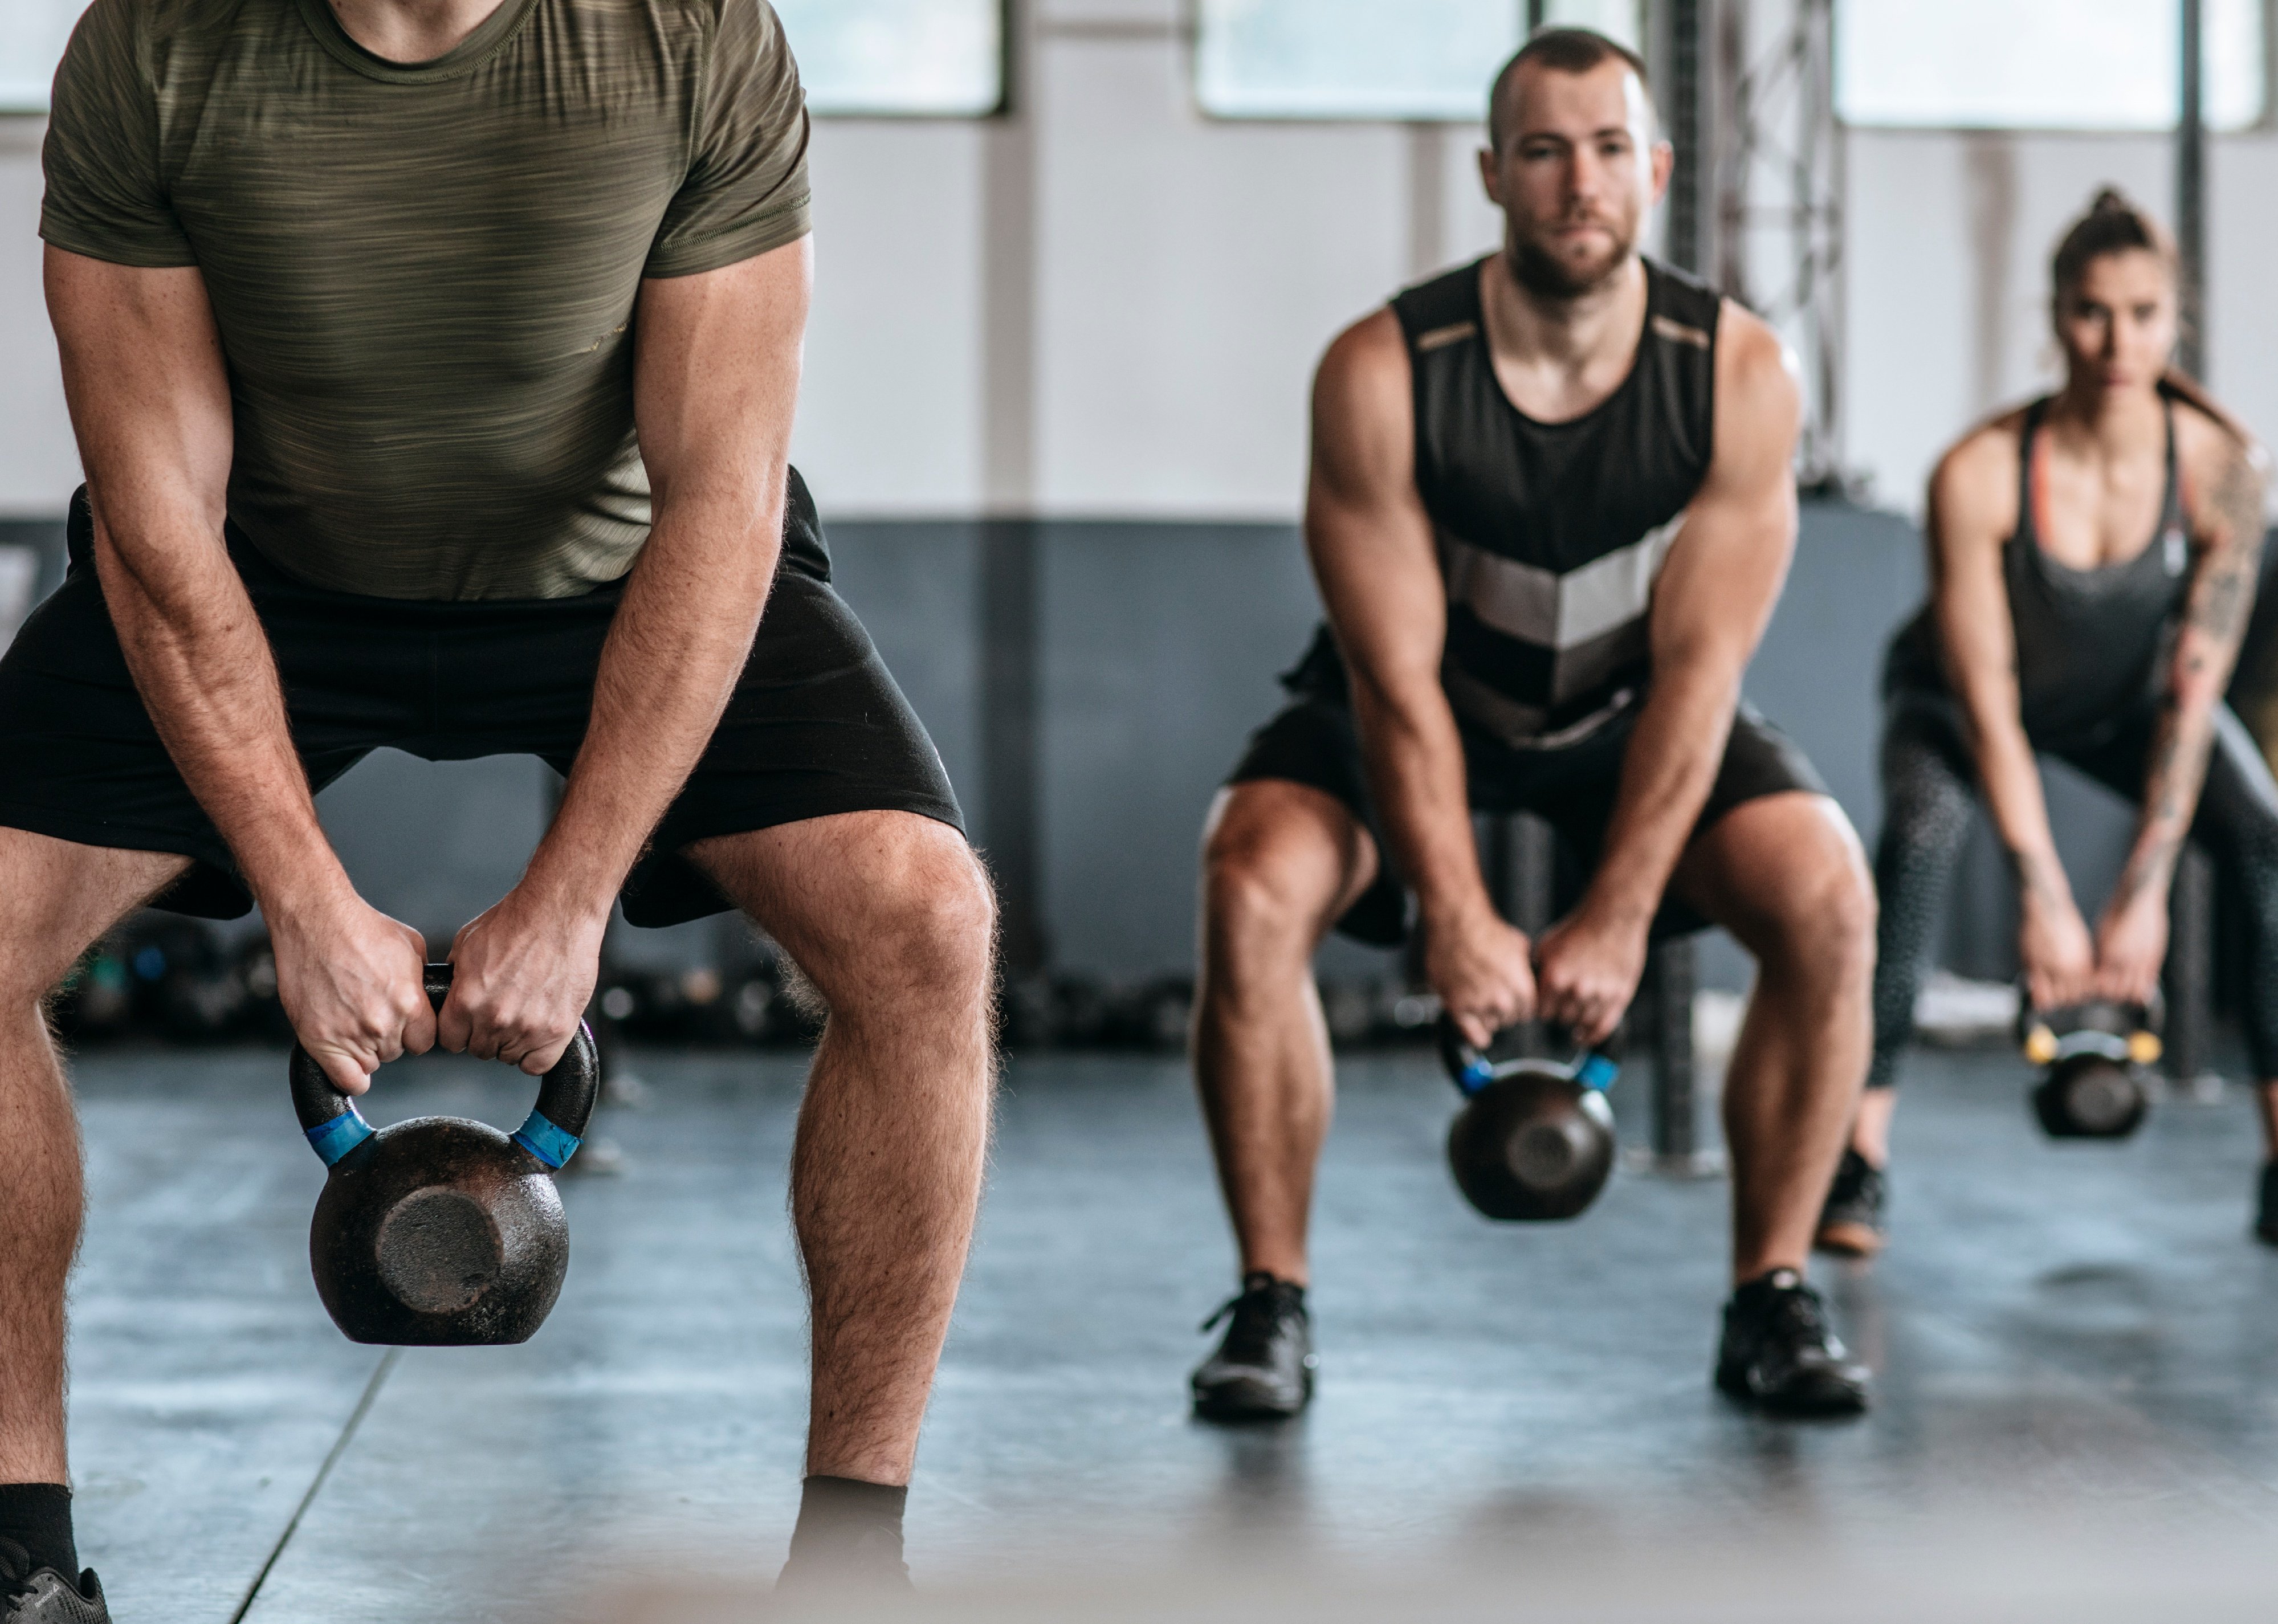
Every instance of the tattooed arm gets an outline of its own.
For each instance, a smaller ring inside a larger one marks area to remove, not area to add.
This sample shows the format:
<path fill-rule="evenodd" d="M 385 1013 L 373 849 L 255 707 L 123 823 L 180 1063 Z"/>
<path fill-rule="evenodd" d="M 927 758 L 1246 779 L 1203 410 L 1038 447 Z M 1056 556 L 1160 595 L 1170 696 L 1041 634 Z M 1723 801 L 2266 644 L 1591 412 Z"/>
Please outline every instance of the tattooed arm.
<path fill-rule="evenodd" d="M 2184 447 L 2186 488 L 2207 493 L 2193 513 L 2195 565 L 2149 757 L 2137 832 L 2129 857 L 2097 931 L 2097 985 L 2103 996 L 2136 1001 L 2148 999 L 2156 986 L 2168 942 L 2167 898 L 2171 879 L 2195 812 L 2213 738 L 2215 708 L 2221 703 L 2255 599 L 2265 527 L 2263 455 L 2198 417 L 2178 413 L 2178 433 L 2190 421 L 2200 446 Z"/>

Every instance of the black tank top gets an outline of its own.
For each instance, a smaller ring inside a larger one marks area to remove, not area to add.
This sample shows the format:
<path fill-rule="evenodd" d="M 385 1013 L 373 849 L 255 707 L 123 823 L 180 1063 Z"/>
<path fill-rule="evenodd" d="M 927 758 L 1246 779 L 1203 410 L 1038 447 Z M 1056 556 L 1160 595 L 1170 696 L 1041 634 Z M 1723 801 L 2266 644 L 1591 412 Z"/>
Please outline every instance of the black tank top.
<path fill-rule="evenodd" d="M 1631 372 L 1609 397 L 1579 419 L 1551 424 L 1528 418 L 1511 403 L 1494 374 L 1480 303 L 1480 261 L 1403 292 L 1392 302 L 1407 341 L 1413 381 L 1417 486 L 1434 527 L 1450 610 L 1442 682 L 1458 714 L 1512 745 L 1556 748 L 1593 734 L 1637 705 L 1649 677 L 1648 614 L 1659 568 L 1711 461 L 1718 294 L 1701 283 L 1647 259 L 1646 316 Z M 1342 673 L 1325 629 L 1288 682 L 1301 691 L 1342 686 Z"/>
<path fill-rule="evenodd" d="M 2045 398 L 2028 407 L 2021 433 L 2018 525 L 2003 546 L 2003 573 L 2014 636 L 2022 724 L 2036 743 L 2061 744 L 2084 741 L 2133 716 L 2162 690 L 2178 620 L 2189 590 L 2190 554 L 2178 473 L 2172 401 L 2167 402 L 2166 478 L 2160 513 L 2152 543 L 2131 560 L 2086 569 L 2074 568 L 2052 557 L 2039 543 L 2034 450 L 2050 401 Z M 1886 670 L 1886 690 L 1945 690 L 1933 612 L 1927 605 L 1894 640 Z"/>

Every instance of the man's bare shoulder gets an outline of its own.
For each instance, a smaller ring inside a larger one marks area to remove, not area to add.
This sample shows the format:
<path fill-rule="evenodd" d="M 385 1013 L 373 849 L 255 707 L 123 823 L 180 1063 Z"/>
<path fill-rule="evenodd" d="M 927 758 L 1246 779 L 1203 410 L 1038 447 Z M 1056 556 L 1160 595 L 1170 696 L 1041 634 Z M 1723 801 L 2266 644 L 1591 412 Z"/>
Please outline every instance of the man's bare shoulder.
<path fill-rule="evenodd" d="M 1330 343 L 1319 367 L 1318 383 L 1324 391 L 1333 388 L 1342 394 L 1372 395 L 1391 388 L 1404 396 L 1410 379 L 1410 367 L 1404 336 L 1395 314 L 1387 307 L 1378 309 L 1345 328 Z"/>
<path fill-rule="evenodd" d="M 1730 471 L 1733 467 L 1768 469 L 1771 458 L 1784 469 L 1792 455 L 1802 402 L 1794 356 L 1767 323 L 1728 299 L 1720 310 L 1716 357 L 1716 461 Z"/>
<path fill-rule="evenodd" d="M 1783 341 L 1767 322 L 1728 297 L 1721 301 L 1716 343 L 1719 392 L 1729 384 L 1746 388 L 1774 387 L 1782 379 L 1792 388 L 1794 376 L 1793 361 Z"/>

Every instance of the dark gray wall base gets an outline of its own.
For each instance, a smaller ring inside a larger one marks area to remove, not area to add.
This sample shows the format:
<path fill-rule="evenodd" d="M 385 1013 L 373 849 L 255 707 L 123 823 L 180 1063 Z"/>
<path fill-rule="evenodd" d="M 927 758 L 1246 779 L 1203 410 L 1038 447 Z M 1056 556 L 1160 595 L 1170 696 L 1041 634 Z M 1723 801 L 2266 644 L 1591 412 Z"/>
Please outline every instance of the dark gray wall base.
<path fill-rule="evenodd" d="M 1296 660 L 1319 613 L 1296 531 L 1287 525 L 1110 522 L 849 522 L 829 526 L 838 581 L 936 740 L 981 846 L 1028 891 L 1038 956 L 1056 969 L 1128 982 L 1193 967 L 1196 844 L 1211 798 L 1248 736 L 1280 702 L 1275 674 Z M 1883 645 L 1923 595 L 1921 540 L 1903 519 L 1837 505 L 1808 505 L 1791 581 L 1746 685 L 1750 698 L 1805 747 L 1868 842 L 1879 825 L 1877 679 Z M 436 945 L 513 884 L 544 824 L 549 775 L 534 759 L 429 764 L 383 751 L 325 794 L 319 806 L 351 872 L 376 903 L 421 927 Z M 1997 978 L 2014 973 L 2014 903 L 1999 855 L 1981 835 L 1952 907 L 1945 957 L 1961 970 Z M 2083 899 L 2101 897 L 2116 871 L 2132 826 L 2129 809 L 2059 766 L 2049 773 L 2051 812 Z M 668 933 L 624 932 L 624 953 L 639 963 L 692 963 L 714 951 L 719 930 L 702 924 Z M 1704 986 L 1745 986 L 1747 963 L 1730 942 L 1712 936 L 1701 958 Z M 1389 969 L 1388 957 L 1335 942 L 1324 967 L 1347 977 Z M 60 522 L 0 528 L 42 548 L 60 574 Z M 1027 595 L 1034 619 L 1008 614 L 1008 599 Z"/>

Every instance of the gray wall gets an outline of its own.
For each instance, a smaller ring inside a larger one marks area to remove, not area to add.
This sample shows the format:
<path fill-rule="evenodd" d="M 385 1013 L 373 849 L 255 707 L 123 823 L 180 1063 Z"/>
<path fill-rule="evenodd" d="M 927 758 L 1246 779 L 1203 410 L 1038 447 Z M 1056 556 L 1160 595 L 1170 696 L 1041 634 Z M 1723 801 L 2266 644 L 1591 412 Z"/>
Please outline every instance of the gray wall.
<path fill-rule="evenodd" d="M 1062 522 L 1036 526 L 1036 715 L 1037 863 L 1046 942 L 1056 967 L 1126 980 L 1191 967 L 1196 840 L 1212 792 L 1250 731 L 1278 703 L 1275 674 L 1294 660 L 1319 614 L 1295 528 L 1284 525 Z M 1877 682 L 1882 645 L 1923 594 L 1921 542 L 1912 524 L 1890 514 L 1817 503 L 1808 507 L 1791 580 L 1747 683 L 1748 697 L 1802 743 L 1869 843 L 1879 826 Z M 534 759 L 432 764 L 383 750 L 325 792 L 318 806 L 350 872 L 374 903 L 418 926 L 435 946 L 513 884 L 543 827 L 554 781 Z M 980 526 L 953 522 L 852 522 L 829 527 L 837 579 L 933 735 L 984 850 L 996 830 L 985 754 Z M 2013 973 L 2014 893 L 1998 850 L 1981 827 L 1958 887 L 1943 956 L 1957 970 L 1999 979 Z M 2046 776 L 2058 840 L 2085 903 L 2101 896 L 2117 871 L 2133 823 L 2128 808 L 2060 766 Z M 689 963 L 717 949 L 721 927 L 702 924 L 667 932 L 622 931 L 620 950 L 635 962 Z M 0 523 L 0 543 L 36 545 L 59 574 L 60 525 Z M 1739 986 L 1747 972 L 1737 949 L 1712 939 L 1704 969 L 1710 985 Z M 1387 967 L 1386 957 L 1337 943 L 1325 963 L 1339 974 Z"/>

